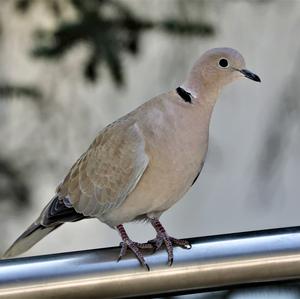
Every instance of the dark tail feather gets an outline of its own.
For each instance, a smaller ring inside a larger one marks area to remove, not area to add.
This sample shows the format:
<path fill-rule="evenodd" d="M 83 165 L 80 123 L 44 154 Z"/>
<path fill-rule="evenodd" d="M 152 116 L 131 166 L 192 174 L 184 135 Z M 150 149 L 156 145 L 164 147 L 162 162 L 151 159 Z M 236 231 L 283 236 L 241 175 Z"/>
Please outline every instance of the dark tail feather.
<path fill-rule="evenodd" d="M 68 206 L 65 205 L 64 200 L 59 199 L 56 195 L 48 204 L 44 209 L 38 219 L 18 238 L 4 254 L 1 258 L 7 258 L 16 256 L 22 254 L 28 250 L 47 235 L 54 230 L 66 222 L 71 222 L 78 221 L 85 218 L 90 218 L 76 212 L 68 203 Z"/>
<path fill-rule="evenodd" d="M 3 255 L 1 258 L 7 258 L 14 257 L 23 253 L 30 249 L 32 247 L 39 241 L 51 232 L 64 223 L 60 223 L 54 226 L 48 227 L 46 227 L 38 223 L 34 223 L 17 239 Z"/>

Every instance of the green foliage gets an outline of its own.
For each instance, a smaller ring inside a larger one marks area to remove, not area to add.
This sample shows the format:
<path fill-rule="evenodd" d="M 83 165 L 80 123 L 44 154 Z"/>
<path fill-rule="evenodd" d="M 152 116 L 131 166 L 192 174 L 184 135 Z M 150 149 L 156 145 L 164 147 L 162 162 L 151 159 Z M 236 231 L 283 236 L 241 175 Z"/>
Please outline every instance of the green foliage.
<path fill-rule="evenodd" d="M 36 44 L 32 52 L 35 57 L 47 59 L 58 59 L 62 57 L 75 46 L 81 43 L 88 45 L 90 52 L 83 69 L 84 76 L 90 81 L 95 82 L 99 75 L 98 71 L 100 65 L 105 65 L 108 69 L 114 82 L 120 87 L 124 82 L 124 77 L 122 65 L 122 57 L 123 53 L 134 55 L 138 54 L 139 50 L 141 35 L 145 32 L 151 30 L 162 31 L 169 34 L 209 36 L 215 32 L 211 24 L 203 22 L 192 23 L 172 18 L 161 21 L 144 20 L 133 13 L 131 9 L 120 2 L 112 0 L 87 0 L 83 1 L 77 0 L 52 0 L 50 1 L 44 1 L 46 8 L 50 10 L 57 19 L 57 27 L 53 30 L 38 30 L 36 36 Z M 36 0 L 18 0 L 16 3 L 16 8 L 23 13 L 32 7 Z M 63 16 L 63 9 L 71 9 L 77 18 L 71 20 Z"/>

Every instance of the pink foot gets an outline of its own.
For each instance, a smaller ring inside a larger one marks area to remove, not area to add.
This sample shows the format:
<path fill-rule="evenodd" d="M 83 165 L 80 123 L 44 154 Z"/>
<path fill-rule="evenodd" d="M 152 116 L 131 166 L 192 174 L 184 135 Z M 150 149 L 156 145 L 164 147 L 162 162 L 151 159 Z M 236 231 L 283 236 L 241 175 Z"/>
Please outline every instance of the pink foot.
<path fill-rule="evenodd" d="M 176 245 L 181 247 L 185 249 L 191 249 L 191 244 L 186 240 L 177 239 L 169 236 L 166 232 L 164 228 L 159 221 L 159 220 L 155 219 L 151 219 L 150 221 L 157 233 L 157 235 L 155 239 L 148 241 L 153 247 L 155 251 L 159 249 L 163 244 L 167 247 L 166 248 L 168 255 L 168 264 L 170 267 L 173 263 L 173 258 L 174 260 L 173 253 L 173 245 Z"/>
<path fill-rule="evenodd" d="M 140 249 L 149 249 L 154 247 L 151 244 L 147 243 L 141 243 L 133 242 L 128 236 L 123 226 L 124 225 L 118 225 L 117 228 L 119 232 L 122 239 L 122 242 L 120 243 L 121 247 L 121 250 L 117 262 L 119 262 L 126 253 L 128 248 L 132 251 L 140 263 L 143 267 L 147 268 L 148 272 L 150 269 L 144 258 L 142 253 L 141 253 Z"/>

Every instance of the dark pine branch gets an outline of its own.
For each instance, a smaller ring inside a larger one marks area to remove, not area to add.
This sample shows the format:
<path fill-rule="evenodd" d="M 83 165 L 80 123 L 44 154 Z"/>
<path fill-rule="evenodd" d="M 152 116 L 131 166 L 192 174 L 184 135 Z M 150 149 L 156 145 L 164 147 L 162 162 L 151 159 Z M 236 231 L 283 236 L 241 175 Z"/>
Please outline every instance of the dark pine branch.
<path fill-rule="evenodd" d="M 25 177 L 8 161 L 0 158 L 0 200 L 5 200 L 3 199 L 9 200 L 13 202 L 19 206 L 24 206 L 29 204 L 29 189 L 28 187 L 22 178 Z"/>
<path fill-rule="evenodd" d="M 54 0 L 50 1 L 45 1 L 52 11 L 57 11 L 56 15 L 59 15 L 57 27 L 53 30 L 38 30 L 36 37 L 36 45 L 32 52 L 35 57 L 46 59 L 60 59 L 75 46 L 81 43 L 87 44 L 91 50 L 90 55 L 83 68 L 84 76 L 89 80 L 94 82 L 98 77 L 98 71 L 99 65 L 105 65 L 109 70 L 113 80 L 119 86 L 124 83 L 124 79 L 122 67 L 122 54 L 136 55 L 139 51 L 140 39 L 142 34 L 151 30 L 162 31 L 168 34 L 172 34 L 189 36 L 193 35 L 205 37 L 214 34 L 214 29 L 212 25 L 202 21 L 196 23 L 192 23 L 172 18 L 161 21 L 155 21 L 142 19 L 135 15 L 130 8 L 122 3 L 115 0 L 87 0 L 83 1 L 77 0 L 66 0 L 62 1 Z M 67 3 L 71 9 L 73 9 L 77 18 L 71 21 L 63 17 L 62 10 L 62 5 Z M 25 12 L 29 9 L 36 0 L 17 0 L 17 7 Z"/>
<path fill-rule="evenodd" d="M 0 100 L 3 99 L 13 98 L 20 97 L 24 97 L 35 100 L 38 100 L 42 98 L 42 94 L 41 93 L 36 87 L 24 85 L 8 84 L 2 84 L 0 82 Z"/>

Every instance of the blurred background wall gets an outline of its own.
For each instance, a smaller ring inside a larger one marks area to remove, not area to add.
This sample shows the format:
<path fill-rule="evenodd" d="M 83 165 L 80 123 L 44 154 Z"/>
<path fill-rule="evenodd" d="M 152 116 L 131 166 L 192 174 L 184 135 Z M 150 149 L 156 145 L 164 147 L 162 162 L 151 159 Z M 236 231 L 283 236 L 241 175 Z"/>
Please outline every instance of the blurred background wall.
<path fill-rule="evenodd" d="M 171 236 L 188 237 L 295 225 L 299 225 L 300 114 L 300 70 L 300 2 L 296 0 L 276 1 L 267 0 L 245 1 L 143 0 L 119 1 L 90 0 L 83 1 L 1 0 L 0 11 L 0 204 L 1 234 L 0 251 L 4 250 L 36 217 L 53 195 L 56 187 L 76 160 L 103 127 L 157 94 L 176 88 L 184 79 L 193 62 L 208 48 L 223 46 L 235 47 L 245 56 L 247 67 L 263 78 L 260 85 L 245 79 L 226 87 L 215 108 L 211 124 L 209 153 L 200 178 L 183 200 L 163 215 L 162 220 Z M 118 234 L 95 219 L 63 226 L 34 247 L 27 255 L 50 253 L 116 245 L 120 242 Z M 144 241 L 154 236 L 154 231 L 147 224 L 127 224 L 129 234 L 135 240 Z"/>

